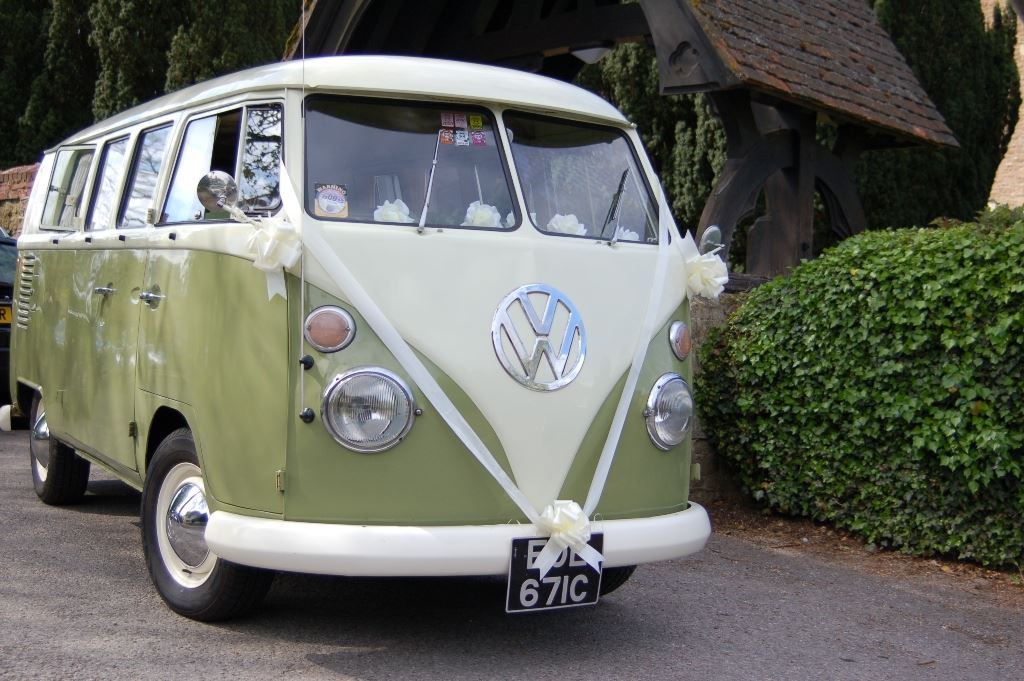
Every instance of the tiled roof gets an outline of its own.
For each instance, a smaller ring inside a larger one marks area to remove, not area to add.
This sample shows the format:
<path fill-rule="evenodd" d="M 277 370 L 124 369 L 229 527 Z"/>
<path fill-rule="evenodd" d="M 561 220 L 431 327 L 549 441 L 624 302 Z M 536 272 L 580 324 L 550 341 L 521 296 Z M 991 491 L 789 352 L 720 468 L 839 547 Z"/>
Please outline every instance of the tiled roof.
<path fill-rule="evenodd" d="M 691 8 L 726 67 L 746 86 L 881 129 L 900 137 L 926 140 L 939 145 L 957 146 L 956 139 L 865 0 L 690 0 Z"/>

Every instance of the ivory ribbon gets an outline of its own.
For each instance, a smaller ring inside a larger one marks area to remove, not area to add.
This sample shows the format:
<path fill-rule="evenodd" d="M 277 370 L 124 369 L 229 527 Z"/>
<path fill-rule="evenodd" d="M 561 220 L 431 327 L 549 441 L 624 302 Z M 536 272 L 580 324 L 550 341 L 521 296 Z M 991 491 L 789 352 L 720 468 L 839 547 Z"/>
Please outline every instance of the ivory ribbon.
<path fill-rule="evenodd" d="M 276 295 L 286 298 L 286 286 L 283 270 L 295 266 L 302 254 L 302 243 L 299 233 L 287 218 L 288 213 L 283 217 L 272 217 L 253 220 L 236 207 L 230 207 L 229 214 L 237 221 L 249 224 L 254 228 L 247 240 L 247 248 L 254 258 L 253 265 L 266 273 L 268 299 L 272 299 Z"/>
<path fill-rule="evenodd" d="M 470 452 L 539 531 L 550 536 L 535 563 L 543 579 L 563 551 L 570 548 L 597 570 L 603 559 L 602 555 L 587 543 L 591 535 L 590 516 L 596 507 L 606 482 L 628 409 L 657 319 L 669 254 L 668 231 L 669 211 L 662 195 L 660 212 L 658 260 L 645 319 L 624 389 L 584 507 L 573 501 L 555 500 L 539 513 L 504 470 L 383 312 L 326 240 L 320 225 L 313 220 L 304 225 L 301 240 L 327 273 L 342 294 L 360 313 L 423 394 Z M 301 208 L 286 169 L 282 163 L 281 191 L 285 215 L 301 215 Z"/>
<path fill-rule="evenodd" d="M 713 299 L 718 298 L 729 278 L 727 266 L 716 251 L 709 253 L 701 254 L 692 236 L 686 231 L 682 239 L 678 240 L 678 247 L 685 263 L 685 272 L 687 291 L 690 297 L 700 296 Z"/>

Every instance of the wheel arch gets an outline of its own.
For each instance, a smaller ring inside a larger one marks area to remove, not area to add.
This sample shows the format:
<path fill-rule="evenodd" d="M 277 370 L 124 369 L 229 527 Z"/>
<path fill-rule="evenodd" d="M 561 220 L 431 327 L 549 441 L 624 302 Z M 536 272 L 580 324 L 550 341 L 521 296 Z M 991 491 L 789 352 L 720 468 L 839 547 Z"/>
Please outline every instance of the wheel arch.
<path fill-rule="evenodd" d="M 27 418 L 30 412 L 33 398 L 33 396 L 41 391 L 38 387 L 19 380 L 17 384 L 17 391 L 15 396 L 16 404 L 20 412 Z"/>
<path fill-rule="evenodd" d="M 148 470 L 153 455 L 160 444 L 168 435 L 181 428 L 191 428 L 185 416 L 179 411 L 167 406 L 162 406 L 157 409 L 152 418 L 147 436 L 145 457 L 143 470 Z"/>

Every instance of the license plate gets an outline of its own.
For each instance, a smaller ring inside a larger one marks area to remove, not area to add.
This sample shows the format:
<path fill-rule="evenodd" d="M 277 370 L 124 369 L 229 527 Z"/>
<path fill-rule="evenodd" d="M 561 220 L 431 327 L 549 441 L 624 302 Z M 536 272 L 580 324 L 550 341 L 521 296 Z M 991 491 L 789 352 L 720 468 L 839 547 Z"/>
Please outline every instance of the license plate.
<path fill-rule="evenodd" d="M 0 305 L 0 324 L 9 325 L 12 323 L 12 309 L 10 305 Z"/>
<path fill-rule="evenodd" d="M 599 596 L 602 570 L 595 570 L 572 551 L 567 548 L 545 577 L 541 578 L 538 569 L 530 567 L 546 543 L 548 538 L 513 538 L 507 591 L 506 612 L 524 612 L 575 607 L 597 604 Z M 588 543 L 600 553 L 603 546 L 603 534 L 594 534 Z"/>

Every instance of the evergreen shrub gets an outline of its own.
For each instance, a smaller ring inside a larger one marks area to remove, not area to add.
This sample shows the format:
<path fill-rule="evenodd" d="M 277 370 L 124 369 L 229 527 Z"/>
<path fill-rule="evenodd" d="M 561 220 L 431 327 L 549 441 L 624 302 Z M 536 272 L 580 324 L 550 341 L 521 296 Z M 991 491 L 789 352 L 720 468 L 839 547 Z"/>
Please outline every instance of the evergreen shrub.
<path fill-rule="evenodd" d="M 1003 209 L 986 214 L 976 223 L 860 234 L 752 292 L 725 326 L 713 332 L 701 352 L 697 392 L 702 420 L 717 452 L 737 467 L 744 489 L 773 510 L 828 521 L 859 533 L 871 542 L 917 554 L 943 554 L 1001 567 L 1024 565 L 1024 211 Z"/>

